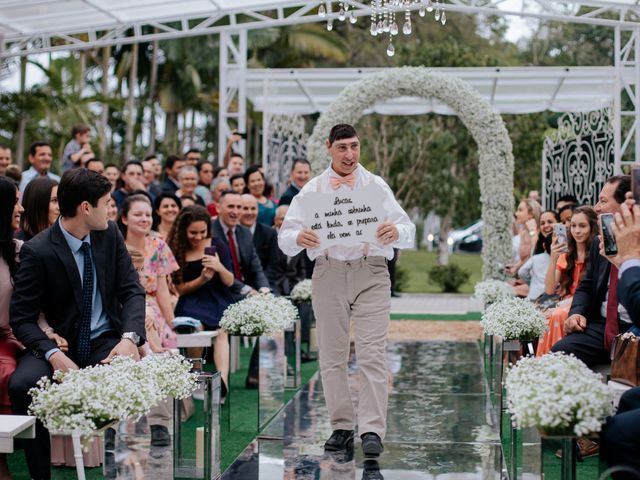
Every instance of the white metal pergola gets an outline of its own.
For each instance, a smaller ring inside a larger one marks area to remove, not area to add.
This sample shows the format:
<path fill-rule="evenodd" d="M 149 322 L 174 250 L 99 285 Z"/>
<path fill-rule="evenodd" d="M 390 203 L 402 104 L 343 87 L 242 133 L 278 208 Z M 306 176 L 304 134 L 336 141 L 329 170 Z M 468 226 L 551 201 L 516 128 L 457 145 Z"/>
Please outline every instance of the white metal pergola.
<path fill-rule="evenodd" d="M 338 19 L 336 10 L 323 19 L 317 13 L 317 8 L 324 0 L 138 0 L 134 2 L 128 0 L 0 0 L 0 59 L 48 52 L 77 50 L 122 44 L 212 34 L 220 34 L 220 118 L 219 140 L 221 154 L 233 122 L 241 131 L 246 128 L 247 81 L 236 82 L 252 75 L 247 69 L 247 31 L 255 29 L 325 21 L 329 18 Z M 635 159 L 640 160 L 640 100 L 637 92 L 640 78 L 640 0 L 522 0 L 519 8 L 505 7 L 506 0 L 449 0 L 445 5 L 447 11 L 481 15 L 502 15 L 535 18 L 542 20 L 598 25 L 611 28 L 615 46 L 615 58 L 612 77 L 613 91 L 616 170 L 620 170 L 622 156 L 633 140 Z M 363 0 L 346 0 L 357 17 L 370 15 L 370 2 Z M 626 116 L 633 117 L 632 125 L 625 131 L 621 119 Z M 633 107 L 625 112 L 621 110 L 625 94 Z"/>

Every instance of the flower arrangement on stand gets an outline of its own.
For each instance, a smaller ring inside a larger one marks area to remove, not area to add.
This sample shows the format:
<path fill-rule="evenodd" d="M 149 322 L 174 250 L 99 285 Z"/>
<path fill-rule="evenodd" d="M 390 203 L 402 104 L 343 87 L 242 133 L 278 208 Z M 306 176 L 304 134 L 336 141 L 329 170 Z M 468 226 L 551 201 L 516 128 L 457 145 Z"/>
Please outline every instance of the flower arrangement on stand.
<path fill-rule="evenodd" d="M 298 311 L 291 301 L 283 297 L 277 297 L 270 293 L 256 294 L 248 297 L 241 301 L 231 305 L 224 311 L 220 326 L 230 335 L 255 336 L 272 336 L 285 330 L 298 318 Z"/>
<path fill-rule="evenodd" d="M 295 285 L 291 291 L 289 296 L 292 301 L 296 303 L 310 302 L 312 297 L 312 279 L 306 279 L 299 282 Z"/>
<path fill-rule="evenodd" d="M 486 307 L 501 300 L 515 296 L 513 289 L 505 281 L 490 279 L 476 283 L 474 290 L 474 297 L 483 302 Z"/>
<path fill-rule="evenodd" d="M 613 394 L 609 387 L 603 383 L 600 375 L 592 371 L 582 362 L 573 356 L 560 353 L 552 353 L 539 357 L 525 357 L 509 370 L 505 382 L 507 393 L 508 410 L 512 416 L 512 422 L 517 428 L 534 427 L 547 435 L 572 436 L 581 436 L 599 432 L 606 417 L 613 412 Z"/>
<path fill-rule="evenodd" d="M 527 300 L 516 297 L 508 297 L 490 305 L 484 312 L 480 323 L 487 335 L 496 335 L 501 337 L 505 340 L 511 340 L 530 341 L 539 337 L 544 334 L 548 327 L 548 323 L 543 314 L 532 303 Z"/>
<path fill-rule="evenodd" d="M 45 377 L 40 380 L 35 388 L 31 389 L 32 402 L 29 409 L 31 414 L 37 416 L 50 431 L 67 434 L 72 433 L 88 435 L 112 423 L 130 418 L 138 418 L 149 412 L 151 408 L 167 397 L 185 398 L 196 388 L 196 375 L 191 372 L 191 363 L 179 355 L 160 354 L 148 356 L 137 362 L 128 357 L 117 357 L 109 364 L 89 367 L 64 373 L 56 371 L 51 379 Z"/>

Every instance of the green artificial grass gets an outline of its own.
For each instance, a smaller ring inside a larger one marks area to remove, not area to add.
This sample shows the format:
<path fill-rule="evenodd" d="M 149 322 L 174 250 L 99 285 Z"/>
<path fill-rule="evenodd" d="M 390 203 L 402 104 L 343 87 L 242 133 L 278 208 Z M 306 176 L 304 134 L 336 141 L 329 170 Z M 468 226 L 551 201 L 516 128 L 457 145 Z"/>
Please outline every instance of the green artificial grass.
<path fill-rule="evenodd" d="M 248 348 L 241 347 L 240 358 L 240 367 L 230 378 L 230 396 L 225 404 L 221 409 L 220 428 L 221 446 L 221 471 L 227 469 L 237 457 L 258 434 L 258 390 L 245 390 L 245 380 L 252 350 L 252 346 Z M 201 401 L 195 400 L 196 407 L 194 416 L 184 423 L 182 427 L 183 435 L 183 450 L 189 452 L 195 452 L 195 427 L 202 424 Z M 9 468 L 15 480 L 28 479 L 29 475 L 22 450 L 8 456 Z M 76 479 L 76 471 L 74 467 L 55 467 L 53 471 L 52 480 L 69 480 Z M 317 370 L 317 361 L 302 364 L 301 369 L 302 380 L 300 385 L 305 385 Z M 87 480 L 102 479 L 102 467 L 85 468 Z M 285 405 L 298 391 L 293 389 L 286 389 L 284 396 Z M 213 363 L 209 362 L 204 369 L 210 371 L 214 370 Z"/>
<path fill-rule="evenodd" d="M 441 289 L 438 285 L 431 283 L 428 277 L 429 270 L 437 264 L 437 252 L 428 252 L 424 250 L 403 250 L 400 255 L 400 259 L 398 265 L 407 272 L 408 276 L 406 284 L 402 289 L 403 292 L 412 293 L 441 293 Z M 457 253 L 449 256 L 449 262 L 456 264 L 470 272 L 470 278 L 460 289 L 460 293 L 464 293 L 468 294 L 473 293 L 474 285 L 481 280 L 482 272 L 482 260 L 480 254 L 467 254 Z"/>

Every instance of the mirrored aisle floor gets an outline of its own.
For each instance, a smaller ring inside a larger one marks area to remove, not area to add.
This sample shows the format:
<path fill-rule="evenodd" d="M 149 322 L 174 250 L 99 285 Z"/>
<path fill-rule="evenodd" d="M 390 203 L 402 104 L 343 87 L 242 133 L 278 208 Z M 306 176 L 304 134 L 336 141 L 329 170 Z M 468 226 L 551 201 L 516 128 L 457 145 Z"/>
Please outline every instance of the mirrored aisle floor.
<path fill-rule="evenodd" d="M 352 453 L 329 454 L 324 452 L 323 444 L 332 432 L 318 374 L 301 390 L 229 468 L 222 477 L 226 480 L 291 480 L 295 479 L 346 480 L 365 478 L 382 478 L 388 480 L 449 479 L 472 479 L 491 480 L 503 478 L 502 468 L 503 462 L 498 430 L 491 422 L 488 400 L 482 368 L 481 353 L 476 343 L 430 342 L 390 343 L 387 354 L 392 389 L 389 400 L 387 436 L 384 443 L 385 451 L 378 461 L 364 461 L 358 440 Z M 352 395 L 358 390 L 357 361 L 353 357 L 349 366 Z"/>

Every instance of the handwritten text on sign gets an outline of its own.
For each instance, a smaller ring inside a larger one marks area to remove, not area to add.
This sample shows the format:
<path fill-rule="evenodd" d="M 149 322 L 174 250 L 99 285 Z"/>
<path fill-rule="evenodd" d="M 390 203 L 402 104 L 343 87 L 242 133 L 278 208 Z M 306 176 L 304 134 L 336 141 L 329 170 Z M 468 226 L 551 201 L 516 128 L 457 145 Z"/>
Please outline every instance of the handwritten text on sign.
<path fill-rule="evenodd" d="M 305 215 L 305 227 L 310 228 L 317 234 L 321 242 L 321 250 L 335 245 L 350 246 L 358 245 L 364 242 L 376 243 L 376 229 L 379 224 L 385 221 L 385 212 L 383 208 L 383 200 L 385 194 L 381 187 L 376 184 L 371 184 L 365 187 L 351 191 L 343 191 L 332 193 L 325 193 L 311 192 L 300 198 Z"/>

